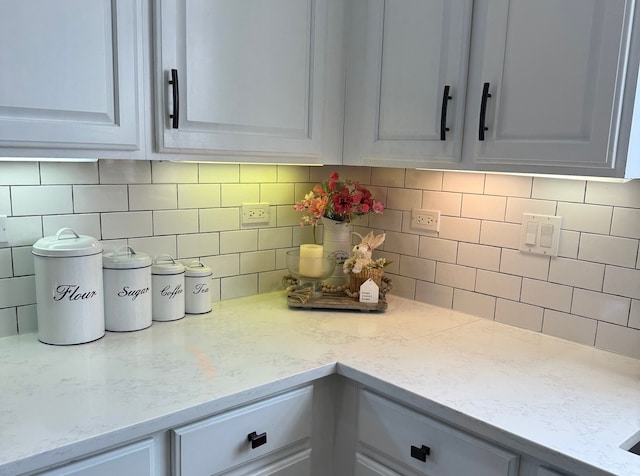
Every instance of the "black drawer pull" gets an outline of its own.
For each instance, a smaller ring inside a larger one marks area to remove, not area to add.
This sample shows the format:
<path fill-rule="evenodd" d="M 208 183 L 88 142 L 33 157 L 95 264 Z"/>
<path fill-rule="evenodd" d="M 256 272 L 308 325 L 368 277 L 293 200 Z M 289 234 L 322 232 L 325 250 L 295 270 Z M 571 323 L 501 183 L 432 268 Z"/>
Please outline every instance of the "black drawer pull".
<path fill-rule="evenodd" d="M 421 448 L 412 445 L 411 448 L 411 457 L 412 457 L 419 460 L 423 462 L 426 462 L 427 458 L 430 454 L 430 448 L 424 445 L 421 446 Z"/>
<path fill-rule="evenodd" d="M 258 435 L 255 431 L 249 434 L 248 435 L 248 441 L 251 442 L 251 448 L 254 449 L 267 443 L 267 434 L 266 432 L 259 434 Z"/>
<path fill-rule="evenodd" d="M 168 83 L 172 86 L 173 109 L 173 113 L 169 116 L 172 120 L 172 129 L 178 129 L 179 125 L 179 113 L 180 109 L 179 102 L 179 92 L 178 73 L 177 69 L 171 69 L 171 78 Z"/>
<path fill-rule="evenodd" d="M 445 85 L 443 95 L 441 113 L 440 136 L 440 140 L 446 140 L 446 132 L 450 130 L 447 126 L 446 128 L 447 119 L 448 101 L 454 98 L 449 95 L 450 87 L 449 85 Z"/>
<path fill-rule="evenodd" d="M 489 91 L 490 83 L 486 82 L 488 83 L 484 83 L 483 88 L 481 103 L 479 123 L 479 141 L 485 141 L 485 133 L 488 129 L 485 124 L 486 124 L 486 116 L 487 102 L 488 98 L 492 97 Z"/>

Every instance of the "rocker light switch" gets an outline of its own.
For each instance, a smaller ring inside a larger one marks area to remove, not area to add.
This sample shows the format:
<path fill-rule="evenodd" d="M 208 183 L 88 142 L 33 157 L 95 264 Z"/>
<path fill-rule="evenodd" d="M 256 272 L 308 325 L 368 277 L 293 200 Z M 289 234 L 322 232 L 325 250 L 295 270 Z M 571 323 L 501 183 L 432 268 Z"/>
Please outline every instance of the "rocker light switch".
<path fill-rule="evenodd" d="M 523 216 L 520 241 L 520 251 L 528 253 L 552 256 L 558 256 L 559 239 L 561 227 L 562 217 L 524 213 Z"/>
<path fill-rule="evenodd" d="M 525 244 L 532 246 L 536 244 L 537 235 L 538 227 L 538 223 L 531 221 L 526 223 L 526 229 Z"/>
<path fill-rule="evenodd" d="M 553 232 L 554 228 L 552 224 L 543 224 L 541 228 L 540 239 L 540 246 L 544 248 L 551 248 L 553 244 Z"/>

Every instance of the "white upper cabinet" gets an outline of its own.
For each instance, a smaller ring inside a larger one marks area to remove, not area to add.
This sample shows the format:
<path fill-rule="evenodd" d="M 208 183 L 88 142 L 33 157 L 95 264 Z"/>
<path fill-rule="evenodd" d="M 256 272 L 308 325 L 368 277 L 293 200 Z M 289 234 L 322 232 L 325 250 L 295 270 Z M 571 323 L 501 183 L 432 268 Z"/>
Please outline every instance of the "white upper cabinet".
<path fill-rule="evenodd" d="M 156 13 L 156 119 L 158 151 L 205 155 L 223 156 L 228 160 L 241 161 L 245 160 L 269 162 L 341 163 L 344 84 L 343 37 L 344 3 L 340 0 L 159 0 Z"/>
<path fill-rule="evenodd" d="M 461 157 L 472 0 L 351 0 L 350 33 L 348 47 L 344 164 L 382 165 L 391 163 L 400 167 L 419 167 L 425 165 L 425 158 L 433 166 L 457 167 Z"/>
<path fill-rule="evenodd" d="M 0 0 L 0 66 L 0 155 L 44 155 L 59 156 L 63 150 L 72 152 L 68 156 L 81 155 L 88 150 L 113 151 L 134 151 L 140 148 L 141 136 L 140 132 L 139 53 L 141 45 L 139 2 L 127 0 L 19 0 Z"/>
<path fill-rule="evenodd" d="M 629 11 L 633 2 L 622 0 L 480 0 L 475 2 L 467 110 L 464 147 L 465 157 L 474 169 L 522 172 L 579 173 L 586 175 L 615 175 L 616 156 L 629 36 Z"/>

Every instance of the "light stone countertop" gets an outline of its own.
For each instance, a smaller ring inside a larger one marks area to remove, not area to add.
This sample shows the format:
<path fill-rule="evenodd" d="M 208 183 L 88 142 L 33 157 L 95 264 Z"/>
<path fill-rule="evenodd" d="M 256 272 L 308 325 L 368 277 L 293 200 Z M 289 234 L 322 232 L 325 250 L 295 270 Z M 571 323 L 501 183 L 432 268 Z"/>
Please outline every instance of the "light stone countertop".
<path fill-rule="evenodd" d="M 388 295 L 389 307 L 385 314 L 288 309 L 284 293 L 273 293 L 214 303 L 212 313 L 171 322 L 155 322 L 151 328 L 133 333 L 109 333 L 97 342 L 63 347 L 40 344 L 35 333 L 0 339 L 0 475 L 10 475 L 35 469 L 166 429 L 187 420 L 218 411 L 338 372 L 503 445 L 570 468 L 574 459 L 611 473 L 627 476 L 640 475 L 640 458 L 619 447 L 635 434 L 640 440 L 640 361 L 460 313 Z"/>

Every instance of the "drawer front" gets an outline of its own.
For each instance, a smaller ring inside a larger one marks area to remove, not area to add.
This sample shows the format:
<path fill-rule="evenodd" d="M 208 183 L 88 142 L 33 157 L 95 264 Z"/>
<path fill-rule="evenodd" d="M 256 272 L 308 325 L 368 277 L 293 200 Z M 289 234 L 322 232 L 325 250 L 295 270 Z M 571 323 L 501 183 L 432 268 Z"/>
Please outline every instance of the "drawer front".
<path fill-rule="evenodd" d="M 178 428 L 172 431 L 172 462 L 174 474 L 183 476 L 212 475 L 281 449 L 291 444 L 310 438 L 311 432 L 313 387 L 309 386 L 294 391 Z M 256 432 L 255 443 L 260 445 L 253 448 L 248 436 Z M 260 436 L 266 433 L 266 443 Z"/>
<path fill-rule="evenodd" d="M 476 476 L 495 476 L 502 475 L 515 476 L 518 470 L 519 460 L 518 456 L 454 429 L 367 391 L 362 391 L 360 397 L 358 431 L 359 441 L 364 445 L 372 448 L 424 474 L 435 475 L 452 475 L 472 474 Z"/>

